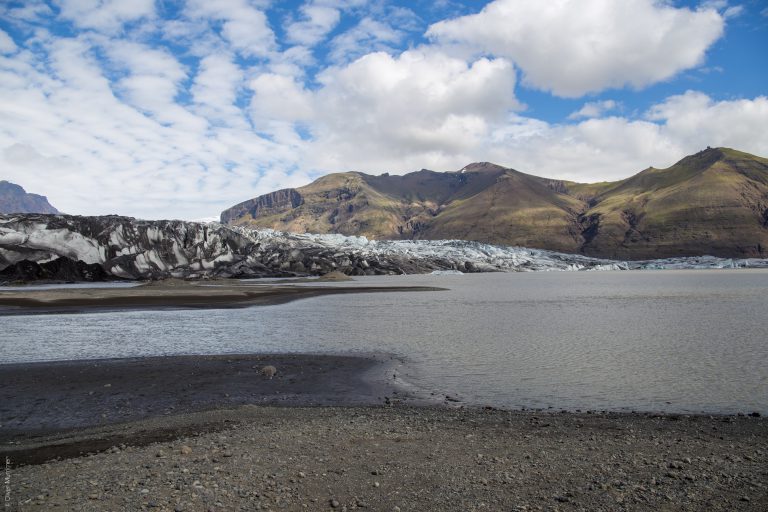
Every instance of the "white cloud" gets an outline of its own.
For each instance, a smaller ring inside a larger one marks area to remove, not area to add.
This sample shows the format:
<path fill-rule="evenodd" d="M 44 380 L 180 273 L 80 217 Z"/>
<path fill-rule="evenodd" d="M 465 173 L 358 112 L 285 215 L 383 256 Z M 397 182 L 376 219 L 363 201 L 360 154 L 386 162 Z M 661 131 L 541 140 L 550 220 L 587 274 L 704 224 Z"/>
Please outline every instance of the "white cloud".
<path fill-rule="evenodd" d="M 648 117 L 652 121 L 662 122 L 667 135 L 683 147 L 689 149 L 704 146 L 725 146 L 761 155 L 768 155 L 768 133 L 765 129 L 768 124 L 768 97 L 760 96 L 753 99 L 742 99 L 717 102 L 701 92 L 689 91 L 684 94 L 672 96 L 649 110 Z"/>
<path fill-rule="evenodd" d="M 340 12 L 338 9 L 322 5 L 310 4 L 305 4 L 300 8 L 303 19 L 292 23 L 286 29 L 288 39 L 293 42 L 309 46 L 313 46 L 324 38 L 330 32 L 336 27 L 340 20 Z"/>
<path fill-rule="evenodd" d="M 312 163 L 321 169 L 336 170 L 398 170 L 446 163 L 445 155 L 461 154 L 475 146 L 488 134 L 489 123 L 504 118 L 509 110 L 518 106 L 513 94 L 515 75 L 512 66 L 504 59 L 480 59 L 471 64 L 427 49 L 406 51 L 396 58 L 382 52 L 367 55 L 346 66 L 330 68 L 318 77 L 322 85 L 315 98 L 316 117 L 312 127 L 314 139 L 308 153 Z"/>
<path fill-rule="evenodd" d="M 701 2 L 699 6 L 702 9 L 708 9 L 721 10 L 727 8 L 729 3 L 728 0 L 706 0 Z"/>
<path fill-rule="evenodd" d="M 5 53 L 12 53 L 16 51 L 17 47 L 12 38 L 4 31 L 0 28 L 0 52 Z"/>
<path fill-rule="evenodd" d="M 198 72 L 190 89 L 197 114 L 210 122 L 247 128 L 242 110 L 236 106 L 238 91 L 242 86 L 244 75 L 243 71 L 234 63 L 231 55 L 221 54 L 212 54 L 200 60 Z"/>
<path fill-rule="evenodd" d="M 543 176 L 580 181 L 614 180 L 624 178 L 650 166 L 661 168 L 668 167 L 686 155 L 702 150 L 707 146 L 718 147 L 730 147 L 760 155 L 768 155 L 768 134 L 761 128 L 768 125 L 768 98 L 761 96 L 750 100 L 714 101 L 703 93 L 690 91 L 683 95 L 671 97 L 650 109 L 645 119 L 635 120 L 619 117 L 592 119 L 569 125 L 548 124 L 520 117 L 511 118 L 508 125 L 499 127 L 494 136 L 494 143 L 484 150 L 489 159 L 512 166 L 520 170 Z"/>
<path fill-rule="evenodd" d="M 161 99 L 150 105 L 156 112 L 144 112 L 114 94 L 110 80 L 94 55 L 89 40 L 62 38 L 42 42 L 49 68 L 39 65 L 38 58 L 29 52 L 20 52 L 11 59 L 0 57 L 0 74 L 18 78 L 0 82 L 0 162 L 7 180 L 24 184 L 31 191 L 48 195 L 51 203 L 63 211 L 80 214 L 118 213 L 151 218 L 177 217 L 192 218 L 215 215 L 224 208 L 249 196 L 270 191 L 275 184 L 310 181 L 306 172 L 296 170 L 299 157 L 296 150 L 259 136 L 248 127 L 235 127 L 210 124 L 207 118 L 168 99 L 174 92 L 175 80 L 187 76 L 184 68 L 160 53 L 147 53 L 144 63 L 133 58 L 140 47 L 119 45 L 108 49 L 125 58 L 126 79 L 142 82 L 130 93 L 151 92 L 153 86 L 171 89 L 154 92 Z M 200 76 L 195 77 L 200 107 L 223 107 L 212 103 L 207 73 L 223 63 L 207 62 Z M 145 105 L 150 97 L 138 99 L 130 97 Z"/>
<path fill-rule="evenodd" d="M 350 101 L 347 111 L 341 110 L 338 124 L 347 123 L 348 127 L 330 126 L 328 134 L 318 136 L 307 156 L 315 155 L 318 166 L 332 170 L 403 173 L 425 167 L 441 171 L 456 170 L 473 161 L 489 161 L 541 176 L 586 182 L 623 179 L 649 166 L 661 168 L 671 165 L 683 157 L 710 146 L 727 146 L 760 155 L 768 155 L 768 133 L 762 128 L 768 125 L 768 98 L 762 96 L 749 100 L 715 101 L 698 91 L 671 97 L 650 109 L 643 120 L 615 116 L 582 120 L 578 123 L 554 124 L 508 112 L 501 118 L 482 114 L 464 117 L 466 125 L 456 126 L 451 113 L 436 117 L 443 122 L 431 124 L 423 118 L 430 109 L 409 104 L 399 105 L 396 99 L 388 105 L 394 110 L 391 117 L 370 108 L 375 100 L 355 99 L 330 89 Z M 353 111 L 358 112 L 358 118 L 347 118 Z M 364 91 L 370 84 L 359 84 Z M 403 113 L 414 108 L 414 113 Z"/>
<path fill-rule="evenodd" d="M 141 217 L 206 218 L 237 202 L 275 189 L 305 184 L 322 173 L 349 170 L 402 173 L 425 167 L 453 171 L 473 161 L 492 161 L 534 174 L 585 181 L 623 178 L 651 164 L 660 168 L 704 147 L 724 145 L 766 155 L 767 98 L 718 101 L 696 91 L 661 100 L 640 118 L 622 117 L 622 104 L 602 97 L 591 98 L 562 125 L 523 116 L 515 96 L 516 72 L 512 57 L 529 79 L 551 79 L 536 66 L 566 66 L 553 76 L 549 88 L 636 85 L 653 76 L 643 67 L 652 56 L 670 69 L 697 52 L 674 47 L 692 42 L 703 53 L 705 36 L 695 30 L 722 27 L 722 14 L 671 8 L 670 3 L 627 0 L 625 7 L 638 26 L 626 28 L 627 18 L 613 3 L 583 0 L 583 13 L 576 13 L 568 0 L 547 3 L 525 2 L 517 18 L 500 32 L 491 30 L 510 19 L 489 20 L 487 41 L 470 29 L 465 34 L 473 43 L 506 41 L 506 29 L 528 45 L 520 55 L 482 48 L 495 56 L 477 56 L 465 41 L 455 48 L 441 34 L 439 43 L 400 51 L 420 22 L 411 11 L 358 0 L 314 0 L 306 6 L 326 9 L 324 18 L 305 9 L 304 30 L 278 43 L 265 15 L 267 0 L 190 0 L 175 19 L 157 19 L 140 0 L 119 14 L 115 2 L 68 2 L 69 13 L 82 9 L 84 23 L 95 28 L 67 38 L 48 31 L 43 24 L 53 15 L 38 4 L 13 18 L 27 40 L 0 39 L 0 164 L 5 178 L 48 196 L 57 209 L 80 214 L 122 213 Z M 531 14 L 542 8 L 555 31 L 531 35 Z M 333 11 L 358 22 L 347 31 L 336 35 Z M 333 63 L 315 60 L 315 46 L 323 41 Z M 434 26 L 472 27 L 471 16 Z M 591 18 L 598 6 L 605 9 L 602 25 Z M 546 62 L 525 65 L 538 51 Z M 513 1 L 496 1 L 488 9 L 514 5 Z M 659 38 L 649 43 L 643 29 Z M 571 58 L 577 67 L 572 69 L 562 60 Z M 566 23 L 563 12 L 575 15 Z M 22 15 L 34 20 L 25 26 Z"/>
<path fill-rule="evenodd" d="M 744 13 L 744 8 L 741 4 L 737 6 L 732 6 L 728 8 L 723 12 L 723 16 L 728 19 L 740 16 Z"/>
<path fill-rule="evenodd" d="M 176 103 L 176 97 L 179 93 L 181 82 L 189 77 L 187 71 L 169 51 L 155 49 L 144 44 L 121 40 L 117 41 L 102 39 L 101 44 L 113 66 L 118 67 L 125 76 L 114 83 L 114 88 L 122 94 L 130 104 L 150 114 L 163 123 L 178 124 L 184 126 L 196 125 L 205 126 L 205 121 L 192 115 Z M 103 72 L 98 70 L 99 75 Z"/>
<path fill-rule="evenodd" d="M 436 41 L 463 51 L 474 50 L 508 58 L 522 69 L 524 84 L 567 97 L 577 97 L 586 93 L 627 86 L 639 88 L 667 79 L 702 62 L 707 48 L 723 34 L 724 18 L 713 9 L 693 11 L 652 0 L 633 0 L 625 2 L 610 0 L 562 0 L 555 2 L 533 2 L 526 0 L 495 0 L 486 6 L 480 13 L 440 22 L 431 26 L 426 34 Z"/>
<path fill-rule="evenodd" d="M 245 0 L 189 0 L 186 5 L 186 14 L 192 19 L 208 21 L 215 20 L 222 21 L 221 34 L 238 52 L 250 56 L 262 56 L 267 55 L 274 50 L 276 45 L 274 33 L 270 27 L 266 16 L 263 10 Z"/>
<path fill-rule="evenodd" d="M 22 5 L 13 7 L 5 7 L 0 6 L 0 13 L 6 20 L 21 21 L 38 21 L 45 17 L 50 16 L 53 12 L 49 6 L 42 0 L 26 0 Z"/>
<path fill-rule="evenodd" d="M 251 103 L 251 108 L 254 124 L 258 127 L 259 123 L 274 121 L 305 121 L 310 119 L 313 115 L 312 99 L 310 94 L 291 77 L 272 73 L 266 73 L 259 76 L 250 82 L 250 86 L 254 93 Z"/>
<path fill-rule="evenodd" d="M 721 12 L 724 18 L 728 19 L 740 16 L 744 11 L 744 5 L 730 5 L 729 0 L 706 0 L 699 5 L 700 9 L 713 9 Z"/>
<path fill-rule="evenodd" d="M 354 27 L 335 37 L 331 42 L 331 49 L 330 56 L 331 60 L 337 63 L 344 63 L 352 61 L 367 54 L 380 51 L 391 51 L 405 38 L 405 32 L 395 28 L 389 24 L 366 16 Z"/>
<path fill-rule="evenodd" d="M 606 113 L 621 107 L 620 103 L 613 100 L 601 100 L 603 101 L 586 102 L 581 109 L 569 115 L 567 119 L 577 119 L 601 117 Z"/>
<path fill-rule="evenodd" d="M 114 31 L 119 29 L 124 23 L 154 16 L 154 0 L 56 0 L 62 17 L 70 20 L 79 27 L 95 29 L 101 31 Z"/>

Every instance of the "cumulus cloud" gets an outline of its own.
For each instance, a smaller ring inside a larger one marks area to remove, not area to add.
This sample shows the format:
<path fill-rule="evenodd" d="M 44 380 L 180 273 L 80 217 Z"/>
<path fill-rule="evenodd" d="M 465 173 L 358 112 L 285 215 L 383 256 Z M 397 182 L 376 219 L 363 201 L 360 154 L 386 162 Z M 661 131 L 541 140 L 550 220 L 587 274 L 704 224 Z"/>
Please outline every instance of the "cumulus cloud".
<path fill-rule="evenodd" d="M 768 134 L 762 129 L 768 122 L 768 98 L 762 96 L 752 99 L 717 101 L 700 92 L 689 91 L 685 94 L 671 97 L 649 109 L 643 119 L 631 119 L 620 117 L 589 119 L 576 124 L 549 124 L 520 117 L 510 119 L 508 125 L 500 127 L 495 134 L 496 144 L 485 150 L 493 158 L 524 171 L 544 176 L 581 181 L 615 180 L 626 177 L 648 166 L 660 168 L 668 167 L 684 156 L 708 147 L 731 147 L 760 155 L 768 154 Z"/>
<path fill-rule="evenodd" d="M 312 46 L 324 38 L 339 22 L 341 16 L 339 9 L 323 5 L 311 4 L 306 4 L 300 8 L 303 19 L 290 24 L 286 29 L 287 34 L 290 41 L 309 46 Z"/>
<path fill-rule="evenodd" d="M 462 151 L 473 146 L 488 133 L 489 122 L 504 116 L 508 110 L 519 106 L 513 94 L 515 77 L 513 67 L 504 59 L 479 59 L 472 63 L 424 49 L 407 51 L 396 57 L 383 52 L 369 54 L 346 66 L 330 68 L 318 76 L 322 87 L 315 95 L 316 118 L 312 130 L 314 137 L 309 153 L 313 164 L 323 169 L 366 170 L 386 170 L 406 167 L 444 164 L 443 154 Z"/>
<path fill-rule="evenodd" d="M 768 124 L 768 97 L 762 96 L 752 99 L 744 99 L 725 101 L 715 101 L 705 94 L 697 91 L 688 91 L 684 94 L 673 96 L 661 103 L 652 107 L 647 114 L 648 119 L 663 123 L 666 134 L 685 148 L 700 146 L 704 142 L 711 146 L 727 146 L 762 155 L 768 154 L 768 132 L 764 129 Z"/>
<path fill-rule="evenodd" d="M 335 37 L 331 42 L 331 49 L 330 56 L 331 60 L 337 63 L 347 63 L 369 53 L 383 51 L 392 51 L 404 38 L 406 33 L 388 23 L 368 17 L 364 17 L 353 28 Z"/>
<path fill-rule="evenodd" d="M 200 62 L 198 72 L 190 89 L 196 111 L 200 116 L 212 123 L 247 128 L 242 111 L 236 105 L 239 89 L 243 86 L 244 76 L 243 70 L 233 62 L 233 56 L 225 53 L 218 53 L 204 57 Z"/>
<path fill-rule="evenodd" d="M 54 3 L 58 5 L 62 17 L 71 20 L 77 27 L 94 29 L 102 31 L 116 31 L 125 23 L 134 21 L 154 15 L 154 0 L 133 0 L 129 1 L 119 0 L 58 0 Z"/>
<path fill-rule="evenodd" d="M 28 0 L 19 5 L 11 5 L 4 7 L 0 6 L 0 12 L 6 20 L 13 21 L 38 21 L 48 16 L 52 15 L 53 11 L 44 0 Z"/>
<path fill-rule="evenodd" d="M 625 115 L 621 102 L 593 96 L 561 123 L 527 117 L 515 94 L 519 73 L 534 85 L 563 94 L 627 84 L 638 87 L 699 60 L 710 39 L 719 35 L 729 3 L 693 11 L 644 0 L 627 0 L 625 14 L 608 1 L 584 0 L 579 13 L 568 0 L 546 3 L 497 0 L 476 16 L 491 24 L 482 38 L 469 16 L 434 25 L 429 33 L 437 43 L 417 46 L 409 39 L 422 24 L 410 10 L 362 0 L 310 0 L 296 17 L 276 20 L 286 31 L 279 42 L 265 13 L 271 8 L 267 0 L 192 0 L 180 5 L 171 20 L 151 1 L 61 0 L 59 11 L 32 0 L 19 7 L 0 7 L 9 32 L 0 32 L 0 162 L 4 177 L 48 198 L 60 210 L 80 214 L 122 213 L 142 217 L 204 218 L 250 197 L 279 188 L 303 185 L 324 173 L 349 170 L 401 173 L 419 169 L 456 170 L 473 161 L 490 161 L 540 175 L 584 181 L 623 178 L 650 164 L 661 168 L 703 147 L 724 145 L 767 155 L 768 98 L 762 97 L 721 101 L 696 91 L 674 95 L 637 114 Z M 535 34 L 536 17 L 547 19 L 548 34 Z M 517 19 L 502 16 L 509 6 L 521 7 Z M 647 60 L 656 58 L 662 71 L 653 74 Z M 54 19 L 68 30 L 45 25 Z M 467 29 L 459 39 L 455 27 Z M 563 16 L 573 14 L 569 27 Z"/>
<path fill-rule="evenodd" d="M 206 118 L 178 104 L 146 104 L 144 99 L 121 99 L 100 62 L 94 56 L 89 41 L 80 37 L 47 40 L 44 47 L 49 69 L 39 66 L 36 57 L 28 52 L 20 53 L 13 61 L 0 59 L 0 71 L 19 78 L 3 82 L 0 98 L 0 161 L 5 179 L 25 185 L 30 190 L 48 195 L 51 202 L 63 211 L 81 214 L 120 213 L 152 218 L 174 217 L 195 218 L 216 213 L 226 206 L 243 200 L 243 194 L 268 192 L 276 183 L 297 184 L 309 181 L 307 173 L 297 169 L 298 159 L 295 149 L 275 143 L 248 128 L 211 125 Z M 145 62 L 132 61 L 133 46 L 112 48 L 124 58 L 128 79 L 146 80 L 155 85 L 165 82 L 172 88 L 176 79 L 186 75 L 183 67 L 164 60 L 163 55 L 149 54 Z M 198 78 L 200 105 L 211 104 L 205 73 L 222 63 L 210 63 Z M 167 101 L 172 91 L 157 91 L 163 101 Z M 145 107 L 156 107 L 161 111 L 145 111 Z"/>
<path fill-rule="evenodd" d="M 221 34 L 238 52 L 250 56 L 264 56 L 274 50 L 276 46 L 275 35 L 263 10 L 252 5 L 246 0 L 189 0 L 186 5 L 186 13 L 190 18 L 209 22 L 213 20 L 221 22 Z"/>
<path fill-rule="evenodd" d="M 0 52 L 5 53 L 12 53 L 16 51 L 17 47 L 12 38 L 4 31 L 0 28 Z"/>
<path fill-rule="evenodd" d="M 429 28 L 427 35 L 437 42 L 466 51 L 477 51 L 511 59 L 523 72 L 523 83 L 565 97 L 576 97 L 592 92 L 627 86 L 639 88 L 667 79 L 702 62 L 706 51 L 724 32 L 724 18 L 714 9 L 695 10 L 673 7 L 667 3 L 650 0 L 632 0 L 624 2 L 609 0 L 560 0 L 556 2 L 532 2 L 525 0 L 494 0 L 479 13 L 439 22 Z"/>
<path fill-rule="evenodd" d="M 599 101 L 589 102 L 585 103 L 581 109 L 572 113 L 568 117 L 568 119 L 576 119 L 600 117 L 606 113 L 621 107 L 620 103 L 613 100 L 603 100 Z"/>
<path fill-rule="evenodd" d="M 184 109 L 175 103 L 175 99 L 179 91 L 180 83 L 188 77 L 187 71 L 169 51 L 155 49 L 144 44 L 127 41 L 103 40 L 101 47 L 106 53 L 112 65 L 117 68 L 123 77 L 114 82 L 114 89 L 123 95 L 130 104 L 152 115 L 162 122 L 182 124 L 199 122 Z M 98 64 L 92 60 L 92 67 L 97 68 Z M 101 69 L 95 69 L 94 73 L 102 74 Z"/>
<path fill-rule="evenodd" d="M 649 166 L 668 167 L 684 156 L 710 146 L 732 147 L 760 155 L 768 154 L 768 134 L 761 128 L 768 125 L 768 98 L 762 96 L 749 100 L 715 101 L 703 93 L 691 91 L 679 96 L 674 96 L 654 106 L 640 119 L 615 116 L 583 119 L 575 123 L 549 123 L 509 110 L 502 116 L 488 116 L 481 107 L 457 123 L 452 113 L 434 116 L 432 126 L 419 117 L 430 118 L 431 107 L 394 101 L 392 116 L 369 108 L 377 94 L 385 95 L 388 88 L 356 98 L 347 94 L 346 86 L 329 84 L 323 101 L 339 101 L 326 98 L 330 94 L 347 100 L 346 113 L 360 112 L 360 119 L 350 119 L 347 131 L 340 127 L 330 127 L 327 135 L 319 134 L 310 153 L 315 156 L 314 163 L 324 169 L 403 173 L 425 167 L 440 171 L 457 170 L 472 161 L 490 161 L 541 176 L 585 182 L 623 179 Z M 432 127 L 420 134 L 413 126 Z M 423 95 L 416 103 L 427 101 Z M 486 92 L 495 86 L 488 83 Z M 340 116 L 338 124 L 346 119 Z"/>
<path fill-rule="evenodd" d="M 312 101 L 309 93 L 291 77 L 272 73 L 261 74 L 250 82 L 250 88 L 255 92 L 251 102 L 252 115 L 256 125 L 260 120 L 269 121 L 305 121 L 311 118 L 313 113 Z"/>

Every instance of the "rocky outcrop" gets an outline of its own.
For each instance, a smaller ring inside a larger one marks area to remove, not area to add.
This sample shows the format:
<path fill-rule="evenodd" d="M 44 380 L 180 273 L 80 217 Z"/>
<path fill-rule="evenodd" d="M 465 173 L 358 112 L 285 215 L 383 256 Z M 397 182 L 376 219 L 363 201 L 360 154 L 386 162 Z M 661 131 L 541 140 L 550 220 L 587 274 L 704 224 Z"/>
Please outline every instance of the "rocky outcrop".
<path fill-rule="evenodd" d="M 178 221 L 148 221 L 116 216 L 86 217 L 56 215 L 21 214 L 17 215 L 0 215 L 0 267 L 5 281 L 39 279 L 68 280 L 97 280 L 109 277 L 136 279 L 231 277 L 238 278 L 322 275 L 335 271 L 348 275 L 414 274 L 441 271 L 474 272 L 554 270 L 614 270 L 636 268 L 683 268 L 768 266 L 768 260 L 733 260 L 714 258 L 679 259 L 656 262 L 622 262 L 548 251 L 453 240 L 433 241 L 380 241 L 340 235 L 291 234 L 275 231 Z"/>
<path fill-rule="evenodd" d="M 255 218 L 261 216 L 267 216 L 297 207 L 303 204 L 303 197 L 294 189 L 282 189 L 241 203 L 230 208 L 221 213 L 221 223 L 227 224 L 236 219 L 246 217 Z"/>
<path fill-rule="evenodd" d="M 7 213 L 41 213 L 54 214 L 59 213 L 57 209 L 50 205 L 46 197 L 36 194 L 28 193 L 20 186 L 4 180 L 0 182 L 0 214 Z"/>

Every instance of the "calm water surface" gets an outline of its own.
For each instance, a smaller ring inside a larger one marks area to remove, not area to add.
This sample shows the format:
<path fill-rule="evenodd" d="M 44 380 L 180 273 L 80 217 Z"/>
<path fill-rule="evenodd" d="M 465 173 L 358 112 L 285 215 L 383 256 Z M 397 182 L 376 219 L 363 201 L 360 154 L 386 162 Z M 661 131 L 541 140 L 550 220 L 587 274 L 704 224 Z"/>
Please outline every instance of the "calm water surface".
<path fill-rule="evenodd" d="M 359 285 L 426 285 L 448 287 L 449 291 L 338 295 L 308 299 L 281 305 L 232 310 L 114 312 L 110 313 L 0 317 L 0 362 L 158 355 L 278 352 L 388 352 L 405 358 L 408 362 L 402 371 L 405 378 L 422 389 L 455 395 L 471 403 L 511 407 L 709 412 L 768 412 L 768 270 L 715 270 L 564 273 L 529 273 L 358 278 Z"/>

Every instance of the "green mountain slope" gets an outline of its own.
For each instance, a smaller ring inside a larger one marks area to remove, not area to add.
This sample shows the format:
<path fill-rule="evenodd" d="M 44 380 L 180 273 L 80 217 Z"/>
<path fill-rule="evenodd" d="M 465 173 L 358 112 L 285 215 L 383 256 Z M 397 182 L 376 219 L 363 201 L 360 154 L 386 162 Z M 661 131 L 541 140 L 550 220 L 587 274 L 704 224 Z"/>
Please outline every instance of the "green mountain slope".
<path fill-rule="evenodd" d="M 597 235 L 584 241 L 583 252 L 587 254 L 621 258 L 652 258 L 659 254 L 666 256 L 709 254 L 723 256 L 765 256 L 768 250 L 768 160 L 730 149 L 719 148 L 707 150 L 685 158 L 668 169 L 650 168 L 603 191 L 593 198 L 595 205 L 584 212 L 586 223 Z"/>
<path fill-rule="evenodd" d="M 541 178 L 488 163 L 471 164 L 460 171 L 441 173 L 425 170 L 401 176 L 374 176 L 353 172 L 327 175 L 304 187 L 277 191 L 242 203 L 221 213 L 223 223 L 273 228 L 286 231 L 361 235 L 378 239 L 461 239 L 583 253 L 594 256 L 627 259 L 639 259 L 706 254 L 734 257 L 768 257 L 768 159 L 725 148 L 706 149 L 666 169 L 648 169 L 622 181 L 584 184 Z"/>

